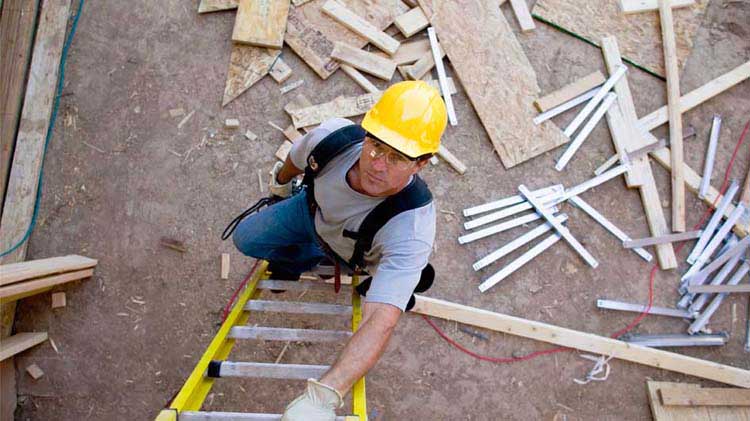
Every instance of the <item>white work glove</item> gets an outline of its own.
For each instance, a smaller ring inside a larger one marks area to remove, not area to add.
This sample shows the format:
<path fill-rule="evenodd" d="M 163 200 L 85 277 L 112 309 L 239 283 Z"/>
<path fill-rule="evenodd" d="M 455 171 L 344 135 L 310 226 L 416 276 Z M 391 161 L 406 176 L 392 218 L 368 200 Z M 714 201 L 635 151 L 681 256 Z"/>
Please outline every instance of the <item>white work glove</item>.
<path fill-rule="evenodd" d="M 331 387 L 312 379 L 308 379 L 306 391 L 288 405 L 282 417 L 282 421 L 335 421 L 336 416 L 335 410 L 343 406 L 343 399 L 341 395 L 338 391 Z"/>
<path fill-rule="evenodd" d="M 293 189 L 292 180 L 284 184 L 280 184 L 277 180 L 278 173 L 280 172 L 284 164 L 277 161 L 274 166 L 270 173 L 269 188 L 270 192 L 274 195 L 283 198 L 288 198 L 292 193 Z"/>

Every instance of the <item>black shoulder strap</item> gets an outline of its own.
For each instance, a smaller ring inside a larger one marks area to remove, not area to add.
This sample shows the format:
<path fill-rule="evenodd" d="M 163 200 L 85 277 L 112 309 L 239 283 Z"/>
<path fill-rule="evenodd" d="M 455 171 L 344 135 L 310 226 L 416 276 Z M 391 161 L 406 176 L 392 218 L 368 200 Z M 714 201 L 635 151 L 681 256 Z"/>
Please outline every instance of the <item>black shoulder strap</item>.
<path fill-rule="evenodd" d="M 378 231 L 393 217 L 403 212 L 424 206 L 432 201 L 432 196 L 427 185 L 419 176 L 415 175 L 411 183 L 395 195 L 388 197 L 374 208 L 365 218 L 361 224 L 357 233 L 345 231 L 344 235 L 357 241 L 349 264 L 353 268 L 365 268 L 364 255 L 371 249 L 374 238 Z"/>

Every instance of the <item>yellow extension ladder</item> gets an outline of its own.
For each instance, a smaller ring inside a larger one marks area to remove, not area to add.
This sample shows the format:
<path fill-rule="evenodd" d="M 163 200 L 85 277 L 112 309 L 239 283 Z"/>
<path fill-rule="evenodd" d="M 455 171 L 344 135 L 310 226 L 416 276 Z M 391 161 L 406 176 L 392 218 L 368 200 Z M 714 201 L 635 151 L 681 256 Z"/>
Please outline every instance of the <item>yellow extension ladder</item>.
<path fill-rule="evenodd" d="M 260 261 L 257 269 L 238 298 L 231 311 L 183 386 L 170 404 L 157 415 L 156 421 L 210 421 L 229 420 L 244 421 L 259 420 L 268 421 L 281 419 L 281 414 L 272 414 L 200 411 L 204 401 L 209 393 L 216 378 L 240 377 L 306 380 L 308 378 L 319 378 L 330 367 L 321 365 L 281 364 L 245 362 L 235 362 L 227 360 L 237 339 L 251 339 L 322 342 L 345 341 L 357 330 L 362 317 L 361 299 L 355 289 L 351 287 L 351 306 L 307 302 L 267 301 L 258 299 L 262 290 L 333 290 L 332 285 L 320 282 L 269 280 L 266 270 L 269 263 Z M 352 333 L 345 331 L 261 327 L 246 326 L 251 311 L 335 315 L 351 315 Z M 352 415 L 337 417 L 337 421 L 367 421 L 365 382 L 364 376 L 352 387 Z M 353 287 L 358 281 L 356 276 L 351 279 Z"/>

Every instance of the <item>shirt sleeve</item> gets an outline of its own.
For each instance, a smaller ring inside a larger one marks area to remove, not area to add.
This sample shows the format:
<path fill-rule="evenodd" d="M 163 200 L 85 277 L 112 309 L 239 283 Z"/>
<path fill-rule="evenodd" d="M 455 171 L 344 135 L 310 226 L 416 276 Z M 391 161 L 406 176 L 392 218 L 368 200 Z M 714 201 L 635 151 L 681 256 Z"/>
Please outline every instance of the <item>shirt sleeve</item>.
<path fill-rule="evenodd" d="M 289 156 L 293 164 L 299 169 L 303 170 L 307 165 L 307 159 L 315 147 L 327 136 L 334 131 L 346 126 L 355 124 L 350 120 L 342 118 L 333 118 L 323 122 L 317 127 L 306 134 L 302 137 L 293 142 L 293 145 L 290 151 Z"/>
<path fill-rule="evenodd" d="M 417 239 L 411 239 L 392 244 L 385 248 L 373 277 L 371 285 L 366 296 L 366 302 L 373 302 L 390 304 L 404 311 L 413 292 L 419 282 L 422 270 L 427 265 L 432 249 L 431 245 L 424 241 Z"/>

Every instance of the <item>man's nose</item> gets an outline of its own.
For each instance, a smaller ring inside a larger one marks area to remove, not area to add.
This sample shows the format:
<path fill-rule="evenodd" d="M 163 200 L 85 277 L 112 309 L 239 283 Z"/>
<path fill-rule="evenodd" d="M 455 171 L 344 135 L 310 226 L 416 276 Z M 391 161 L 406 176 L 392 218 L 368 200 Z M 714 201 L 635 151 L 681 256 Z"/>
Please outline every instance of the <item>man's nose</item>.
<path fill-rule="evenodd" d="M 385 172 L 387 169 L 386 154 L 383 154 L 383 155 L 373 159 L 372 161 L 372 165 L 374 169 L 380 172 Z"/>

